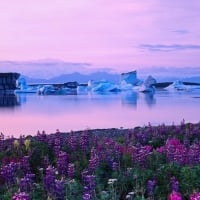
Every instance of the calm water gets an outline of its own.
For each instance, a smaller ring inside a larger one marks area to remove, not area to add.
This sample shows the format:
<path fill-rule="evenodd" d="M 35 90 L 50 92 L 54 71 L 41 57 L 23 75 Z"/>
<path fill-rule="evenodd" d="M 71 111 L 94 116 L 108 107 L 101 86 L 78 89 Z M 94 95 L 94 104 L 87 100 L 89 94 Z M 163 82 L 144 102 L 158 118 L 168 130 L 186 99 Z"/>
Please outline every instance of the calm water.
<path fill-rule="evenodd" d="M 21 134 L 30 134 L 35 135 L 38 130 L 44 130 L 48 133 L 55 132 L 57 128 L 61 131 L 80 130 L 88 128 L 110 128 L 114 127 L 118 128 L 123 127 L 128 128 L 132 128 L 139 125 L 142 126 L 150 122 L 153 124 L 159 124 L 163 123 L 170 124 L 174 123 L 178 124 L 183 118 L 187 121 L 194 122 L 200 122 L 200 90 L 194 90 L 189 92 L 183 91 L 170 92 L 166 90 L 159 90 L 161 91 L 156 91 L 154 95 L 150 94 L 137 93 L 132 91 L 115 94 L 95 94 L 79 95 L 57 96 L 40 96 L 36 94 L 20 94 L 10 100 L 17 104 L 14 106 L 2 105 L 7 100 L 0 98 L 0 132 L 3 132 L 6 136 L 11 135 L 18 136 Z"/>

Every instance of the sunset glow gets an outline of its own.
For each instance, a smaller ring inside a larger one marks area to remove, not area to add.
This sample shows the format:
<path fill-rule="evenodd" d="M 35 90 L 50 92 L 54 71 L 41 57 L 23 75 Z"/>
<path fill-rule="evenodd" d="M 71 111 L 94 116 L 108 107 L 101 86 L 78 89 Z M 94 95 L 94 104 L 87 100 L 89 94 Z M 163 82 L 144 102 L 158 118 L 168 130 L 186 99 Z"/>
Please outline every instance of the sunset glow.
<path fill-rule="evenodd" d="M 69 62 L 91 63 L 90 68 L 103 67 L 110 67 L 114 69 L 125 69 L 130 70 L 134 66 L 141 67 L 164 66 L 174 66 L 178 67 L 187 66 L 199 66 L 199 57 L 200 45 L 198 20 L 199 16 L 200 2 L 196 0 L 189 1 L 185 0 L 169 1 L 152 0 L 144 1 L 120 0 L 116 1 L 112 0 L 47 0 L 42 1 L 36 0 L 32 1 L 20 0 L 16 1 L 8 0 L 0 2 L 1 11 L 0 16 L 1 31 L 0 36 L 0 60 L 27 61 L 51 58 Z"/>

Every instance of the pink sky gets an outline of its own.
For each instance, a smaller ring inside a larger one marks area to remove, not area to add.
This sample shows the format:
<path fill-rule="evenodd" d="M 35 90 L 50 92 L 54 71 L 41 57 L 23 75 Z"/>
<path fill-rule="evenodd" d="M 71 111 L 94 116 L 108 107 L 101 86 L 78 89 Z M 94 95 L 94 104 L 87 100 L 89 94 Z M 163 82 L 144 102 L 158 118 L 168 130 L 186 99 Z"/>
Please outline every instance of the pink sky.
<path fill-rule="evenodd" d="M 91 68 L 100 67 L 110 67 L 116 69 L 131 70 L 135 66 L 140 67 L 163 66 L 195 66 L 199 67 L 200 57 L 200 27 L 199 23 L 200 15 L 200 0 L 134 0 L 13 0 L 0 1 L 0 60 L 25 61 L 51 58 L 69 62 L 91 63 Z"/>

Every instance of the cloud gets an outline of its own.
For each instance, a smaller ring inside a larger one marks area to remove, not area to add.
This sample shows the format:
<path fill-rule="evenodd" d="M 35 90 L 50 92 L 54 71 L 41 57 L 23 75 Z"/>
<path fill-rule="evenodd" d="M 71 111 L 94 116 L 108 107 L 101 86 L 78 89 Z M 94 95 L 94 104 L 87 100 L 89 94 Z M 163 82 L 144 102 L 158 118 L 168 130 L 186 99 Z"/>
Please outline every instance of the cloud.
<path fill-rule="evenodd" d="M 176 30 L 172 31 L 172 32 L 182 35 L 189 34 L 190 32 L 189 31 L 184 29 L 179 29 L 181 30 Z"/>
<path fill-rule="evenodd" d="M 151 51 L 168 51 L 166 52 L 172 51 L 187 50 L 200 50 L 200 45 L 187 44 L 187 45 L 174 44 L 170 45 L 158 44 L 143 44 L 139 46 L 139 48 L 144 49 Z"/>

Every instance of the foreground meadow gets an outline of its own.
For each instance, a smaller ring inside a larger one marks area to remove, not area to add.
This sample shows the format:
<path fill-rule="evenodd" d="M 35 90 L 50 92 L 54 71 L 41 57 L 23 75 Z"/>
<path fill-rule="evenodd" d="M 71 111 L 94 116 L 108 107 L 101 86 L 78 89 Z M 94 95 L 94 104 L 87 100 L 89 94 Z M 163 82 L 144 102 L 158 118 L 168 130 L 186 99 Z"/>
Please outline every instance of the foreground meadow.
<path fill-rule="evenodd" d="M 5 138 L 1 133 L 0 144 L 0 199 L 5 200 L 103 200 L 143 200 L 147 199 L 152 200 L 177 200 L 186 199 L 195 200 L 200 199 L 200 164 L 200 123 L 196 124 L 186 123 L 184 121 L 179 125 L 174 125 L 168 126 L 164 125 L 154 126 L 149 125 L 128 130 L 123 129 L 91 130 L 67 133 L 61 133 L 58 131 L 54 134 L 47 135 L 45 132 L 38 132 L 37 136 L 31 136 L 16 138 Z"/>

